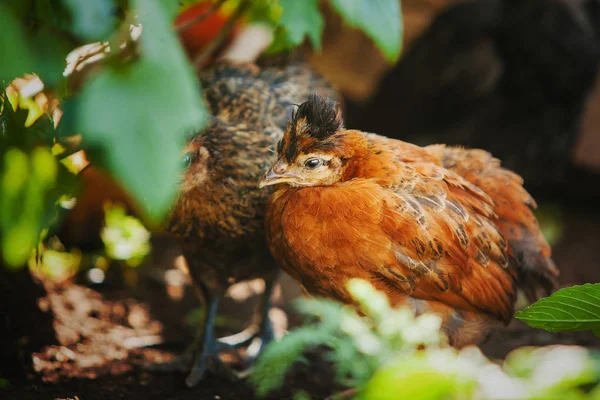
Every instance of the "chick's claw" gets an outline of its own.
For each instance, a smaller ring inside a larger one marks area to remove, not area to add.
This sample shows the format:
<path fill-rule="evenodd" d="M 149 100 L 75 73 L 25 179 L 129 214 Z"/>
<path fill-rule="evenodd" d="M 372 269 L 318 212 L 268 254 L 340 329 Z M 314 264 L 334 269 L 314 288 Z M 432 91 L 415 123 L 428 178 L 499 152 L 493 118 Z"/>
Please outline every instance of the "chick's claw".
<path fill-rule="evenodd" d="M 232 350 L 251 345 L 251 348 L 258 341 L 265 343 L 264 337 L 270 337 L 270 333 L 266 335 L 261 333 L 258 326 L 254 325 L 236 334 L 213 340 L 201 349 L 199 345 L 195 343 L 174 359 L 166 362 L 145 364 L 144 369 L 151 372 L 184 372 L 191 371 L 190 376 L 199 376 L 198 380 L 200 380 L 205 370 L 208 369 L 217 373 L 224 372 L 225 375 L 234 378 L 238 378 L 237 374 L 228 367 L 220 360 L 219 355 L 222 351 Z M 252 356 L 252 361 L 256 358 Z M 249 361 L 244 364 L 248 365 Z"/>
<path fill-rule="evenodd" d="M 165 363 L 156 363 L 145 366 L 146 370 L 158 372 L 191 371 L 185 381 L 188 387 L 194 387 L 200 382 L 207 370 L 229 378 L 235 380 L 246 376 L 248 371 L 237 372 L 230 368 L 219 358 L 219 354 L 223 351 L 249 346 L 247 352 L 247 357 L 243 365 L 247 368 L 260 354 L 268 342 L 272 340 L 274 336 L 272 325 L 268 315 L 271 304 L 270 298 L 274 283 L 268 283 L 261 308 L 261 324 L 254 324 L 239 333 L 217 339 L 214 334 L 214 324 L 220 301 L 220 297 L 214 297 L 208 301 L 209 306 L 204 318 L 198 329 L 196 338 L 190 347 L 173 360 Z"/>
<path fill-rule="evenodd" d="M 260 355 L 266 344 L 272 340 L 274 336 L 271 322 L 268 316 L 268 308 L 265 308 L 266 311 L 261 322 L 260 327 L 256 325 L 251 326 L 239 333 L 215 340 L 213 336 L 209 337 L 209 325 L 207 325 L 205 345 L 195 360 L 190 373 L 186 380 L 186 384 L 189 388 L 195 386 L 202 378 L 207 369 L 233 380 L 239 379 L 245 377 L 249 371 L 249 367 L 254 360 Z M 240 372 L 235 371 L 223 363 L 219 357 L 219 353 L 224 350 L 248 346 L 247 356 L 244 362 L 245 370 Z M 265 302 L 270 305 L 270 300 Z M 212 326 L 210 330 L 212 333 Z"/>
<path fill-rule="evenodd" d="M 194 361 L 190 372 L 185 381 L 186 385 L 191 388 L 197 385 L 203 377 L 207 370 L 210 370 L 222 376 L 228 377 L 233 380 L 237 378 L 236 373 L 222 362 L 218 355 L 222 349 L 222 347 L 218 341 L 213 339 L 209 342 L 205 342 L 201 352 L 198 352 Z"/>

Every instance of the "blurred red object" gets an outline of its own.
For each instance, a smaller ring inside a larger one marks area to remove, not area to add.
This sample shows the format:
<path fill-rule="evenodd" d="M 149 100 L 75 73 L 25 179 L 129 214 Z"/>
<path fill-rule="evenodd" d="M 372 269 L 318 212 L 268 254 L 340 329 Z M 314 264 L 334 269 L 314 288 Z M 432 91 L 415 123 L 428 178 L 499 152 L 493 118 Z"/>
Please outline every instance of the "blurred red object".
<path fill-rule="evenodd" d="M 219 35 L 230 17 L 230 13 L 226 11 L 221 7 L 216 8 L 211 2 L 199 2 L 191 5 L 179 13 L 175 20 L 175 27 L 182 43 L 189 57 L 192 58 L 200 52 Z M 241 23 L 237 22 L 227 36 L 223 46 L 227 45 L 240 29 Z M 199 21 L 194 23 L 195 20 Z"/>

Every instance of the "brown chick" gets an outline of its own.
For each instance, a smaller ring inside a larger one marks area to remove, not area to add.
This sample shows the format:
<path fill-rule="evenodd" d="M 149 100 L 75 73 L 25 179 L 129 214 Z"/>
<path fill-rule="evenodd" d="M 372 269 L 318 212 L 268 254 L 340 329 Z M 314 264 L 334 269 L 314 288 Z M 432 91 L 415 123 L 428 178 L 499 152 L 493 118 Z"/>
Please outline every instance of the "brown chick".
<path fill-rule="evenodd" d="M 431 311 L 442 316 L 442 327 L 452 345 L 461 346 L 482 341 L 499 322 L 508 323 L 512 318 L 517 289 L 521 287 L 533 299 L 541 289 L 546 294 L 555 288 L 558 271 L 550 257 L 550 248 L 541 233 L 532 210 L 536 204 L 523 187 L 521 177 L 500 167 L 500 162 L 484 151 L 434 145 L 422 148 L 408 143 L 358 131 L 343 129 L 341 114 L 334 102 L 315 95 L 297 109 L 278 147 L 278 160 L 262 179 L 260 186 L 277 185 L 268 202 L 266 220 L 268 244 L 277 262 L 309 293 L 352 303 L 345 283 L 352 278 L 363 278 L 388 295 L 393 305 L 408 305 L 418 314 Z"/>
<path fill-rule="evenodd" d="M 168 230 L 179 238 L 194 285 L 205 308 L 203 324 L 199 328 L 197 338 L 188 352 L 193 354 L 195 360 L 186 382 L 188 386 L 193 386 L 200 380 L 209 365 L 219 365 L 218 351 L 233 345 L 216 339 L 213 330 L 219 302 L 229 287 L 237 282 L 257 278 L 265 279 L 265 293 L 261 311 L 262 319 L 257 336 L 261 338 L 263 344 L 273 336 L 268 315 L 270 297 L 277 275 L 278 269 L 265 243 L 264 218 L 268 193 L 256 187 L 259 179 L 276 159 L 275 145 L 281 138 L 294 104 L 304 102 L 312 92 L 317 91 L 336 97 L 335 93 L 324 81 L 301 62 L 283 60 L 284 64 L 279 63 L 262 67 L 252 64 L 236 65 L 221 63 L 203 71 L 200 76 L 206 100 L 213 117 L 208 127 L 189 141 L 185 147 L 183 161 L 185 169 L 182 178 L 180 195 L 171 213 Z M 244 340 L 234 345 L 246 344 L 250 340 Z"/>

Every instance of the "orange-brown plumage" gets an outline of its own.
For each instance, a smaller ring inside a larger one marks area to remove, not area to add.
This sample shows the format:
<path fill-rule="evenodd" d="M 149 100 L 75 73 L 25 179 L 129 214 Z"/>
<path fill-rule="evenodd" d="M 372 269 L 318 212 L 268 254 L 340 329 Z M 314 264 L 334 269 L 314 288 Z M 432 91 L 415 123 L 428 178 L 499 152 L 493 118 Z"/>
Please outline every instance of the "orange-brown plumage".
<path fill-rule="evenodd" d="M 278 184 L 270 198 L 266 217 L 267 237 L 271 251 L 279 263 L 308 293 L 352 302 L 344 284 L 351 278 L 364 278 L 387 293 L 393 305 L 408 304 L 418 313 L 430 310 L 443 316 L 443 326 L 452 344 L 461 345 L 483 339 L 495 321 L 508 322 L 512 317 L 517 288 L 521 285 L 528 294 L 535 295 L 538 285 L 548 291 L 554 287 L 557 271 L 550 258 L 550 249 L 540 232 L 531 209 L 535 203 L 523 188 L 521 179 L 515 174 L 500 167 L 499 162 L 484 151 L 445 147 L 441 145 L 421 147 L 375 135 L 343 128 L 340 114 L 334 103 L 315 96 L 300 106 L 290 123 L 279 147 L 279 160 L 263 178 L 262 185 Z"/>

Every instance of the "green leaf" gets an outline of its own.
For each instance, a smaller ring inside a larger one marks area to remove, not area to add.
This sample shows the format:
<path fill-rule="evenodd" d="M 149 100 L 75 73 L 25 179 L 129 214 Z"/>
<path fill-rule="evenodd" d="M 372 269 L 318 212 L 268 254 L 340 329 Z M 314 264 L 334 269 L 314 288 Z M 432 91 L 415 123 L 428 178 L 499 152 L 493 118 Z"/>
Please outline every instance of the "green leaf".
<path fill-rule="evenodd" d="M 294 363 L 298 362 L 304 352 L 311 347 L 326 343 L 331 340 L 332 336 L 331 332 L 312 326 L 305 326 L 296 329 L 285 336 L 279 341 L 273 341 L 266 347 L 261 356 L 253 366 L 253 370 L 250 376 L 250 382 L 255 386 L 258 397 L 264 397 L 270 392 L 279 388 L 283 385 L 286 374 Z"/>
<path fill-rule="evenodd" d="M 179 11 L 183 10 L 186 2 L 185 0 L 179 1 L 165 0 L 161 0 L 162 5 L 164 9 L 169 20 L 173 20 L 177 15 Z M 193 1 L 189 1 L 186 3 L 197 3 L 199 0 L 194 0 Z"/>
<path fill-rule="evenodd" d="M 402 18 L 400 8 L 399 0 L 330 0 L 330 2 L 343 18 L 348 25 L 361 29 L 373 40 L 390 62 L 395 62 L 400 54 L 401 50 L 402 36 Z"/>
<path fill-rule="evenodd" d="M 105 246 L 107 255 L 113 259 L 126 261 L 127 265 L 133 267 L 138 266 L 146 255 L 150 252 L 150 233 L 137 218 L 126 214 L 125 210 L 122 206 L 105 205 L 105 225 L 101 232 L 101 238 Z"/>
<path fill-rule="evenodd" d="M 357 399 L 382 400 L 388 400 L 404 398 L 409 399 L 435 400 L 440 399 L 462 399 L 471 398 L 470 394 L 474 391 L 475 385 L 474 379 L 464 379 L 452 371 L 444 371 L 431 365 L 427 360 L 414 356 L 401 358 L 398 362 L 383 366 L 380 370 L 376 372 L 370 381 L 359 395 Z"/>
<path fill-rule="evenodd" d="M 152 217 L 160 218 L 167 210 L 175 194 L 177 177 L 179 172 L 179 153 L 184 143 L 185 121 L 189 121 L 197 110 L 191 110 L 179 104 L 178 97 L 172 90 L 171 82 L 174 80 L 167 66 L 145 60 L 119 70 L 109 69 L 104 71 L 86 86 L 81 94 L 78 127 L 85 135 L 86 146 L 100 149 L 102 153 L 101 163 L 105 164 L 131 191 Z"/>
<path fill-rule="evenodd" d="M 585 285 L 566 288 L 560 290 L 548 297 L 540 300 L 526 308 L 522 311 L 517 313 L 515 317 L 525 322 L 532 327 L 546 330 L 551 332 L 592 330 L 596 331 L 600 330 L 600 284 L 585 284 Z"/>
<path fill-rule="evenodd" d="M 49 223 L 48 217 L 55 208 L 57 197 L 55 189 L 58 170 L 57 162 L 47 147 L 37 147 L 29 154 L 11 146 L 3 155 L 4 161 L 0 168 L 0 240 L 0 249 L 6 265 L 13 267 L 21 267 L 26 263 L 39 240 L 40 231 Z"/>
<path fill-rule="evenodd" d="M 18 49 L 19 57 L 10 57 L 12 63 L 27 63 L 20 67 L 18 72 L 10 74 L 9 80 L 26 72 L 30 73 L 35 72 L 42 80 L 46 87 L 51 87 L 64 80 L 63 73 L 65 66 L 65 58 L 69 51 L 85 42 L 76 39 L 70 31 L 71 24 L 69 12 L 65 8 L 63 3 L 55 0 L 5 0 L 0 14 L 2 25 L 0 33 L 4 42 L 0 46 L 3 56 L 7 55 L 4 48 L 12 48 L 8 54 L 14 53 L 14 48 Z M 14 23 L 6 25 L 2 16 L 7 10 Z M 4 33 L 4 29 L 8 30 L 8 34 Z M 1 71 L 5 65 L 0 67 Z"/>
<path fill-rule="evenodd" d="M 114 19 L 112 14 L 115 6 L 113 0 L 63 0 L 63 2 L 70 11 L 72 19 L 71 26 L 73 33 L 86 40 L 100 40 L 105 38 L 112 29 L 114 25 Z"/>
<path fill-rule="evenodd" d="M 6 266 L 18 268 L 25 265 L 39 241 L 41 232 L 55 222 L 57 215 L 57 202 L 61 194 L 65 193 L 72 181 L 72 176 L 65 176 L 65 171 L 53 155 L 50 148 L 53 144 L 54 128 L 51 119 L 44 113 L 32 125 L 25 127 L 28 116 L 28 109 L 22 108 L 29 103 L 18 96 L 10 95 L 6 93 L 0 94 L 0 103 L 3 107 L 0 117 L 0 254 Z"/>
<path fill-rule="evenodd" d="M 76 126 L 83 133 L 88 147 L 100 150 L 103 162 L 130 190 L 152 218 L 158 221 L 165 215 L 177 191 L 177 182 L 180 172 L 179 166 L 180 152 L 188 134 L 202 127 L 207 115 L 201 96 L 200 87 L 184 54 L 172 30 L 166 13 L 158 0 L 137 0 L 135 4 L 144 29 L 141 38 L 142 57 L 140 61 L 125 66 L 108 68 L 100 73 L 84 87 L 78 105 L 72 109 L 78 112 Z"/>
<path fill-rule="evenodd" d="M 293 400 L 311 400 L 311 396 L 307 393 L 304 391 L 298 391 L 300 392 L 295 392 L 293 395 Z"/>
<path fill-rule="evenodd" d="M 317 0 L 306 0 L 302 1 L 294 0 L 280 0 L 283 11 L 280 20 L 280 24 L 285 28 L 288 40 L 294 46 L 301 44 L 307 35 L 309 36 L 315 49 L 320 50 L 321 46 L 321 37 L 324 26 L 324 21 L 319 9 Z"/>
<path fill-rule="evenodd" d="M 553 393 L 587 385 L 596 382 L 599 377 L 597 360 L 594 359 L 595 355 L 585 348 L 577 346 L 551 345 L 542 347 L 523 347 L 512 351 L 505 357 L 504 368 L 506 372 L 521 379 L 533 381 L 537 390 L 542 392 Z M 559 365 L 568 365 L 568 368 L 555 368 Z M 550 396 L 540 396 L 540 398 L 550 398 Z M 541 375 L 540 371 L 545 371 Z"/>
<path fill-rule="evenodd" d="M 2 54 L 2 63 L 0 63 L 0 83 L 7 83 L 13 79 L 25 73 L 30 73 L 34 71 L 34 58 L 30 51 L 22 28 L 17 21 L 6 7 L 0 5 L 0 36 L 3 40 L 0 40 L 0 54 Z"/>

